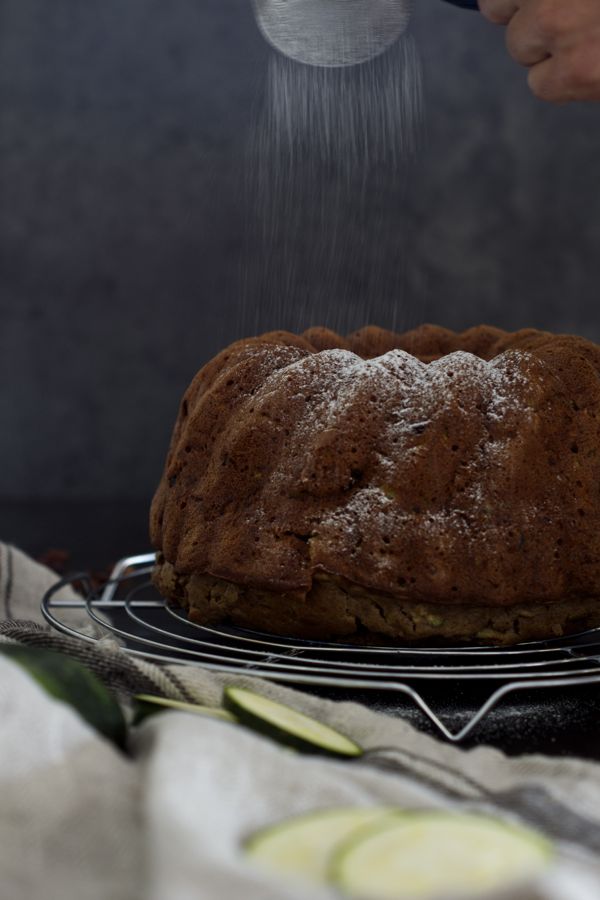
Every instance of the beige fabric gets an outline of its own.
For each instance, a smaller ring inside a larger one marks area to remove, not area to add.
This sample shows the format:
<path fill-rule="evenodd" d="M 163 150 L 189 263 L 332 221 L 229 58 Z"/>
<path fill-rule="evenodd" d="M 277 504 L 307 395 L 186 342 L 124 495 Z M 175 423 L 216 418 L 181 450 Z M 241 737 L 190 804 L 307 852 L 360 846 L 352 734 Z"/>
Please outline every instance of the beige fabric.
<path fill-rule="evenodd" d="M 511 759 L 488 747 L 465 752 L 418 733 L 407 724 L 350 703 L 334 703 L 246 677 L 234 681 L 279 698 L 338 727 L 369 748 L 393 747 L 394 753 L 358 763 L 341 763 L 296 755 L 237 726 L 183 713 L 168 713 L 148 721 L 135 732 L 127 758 L 94 734 L 68 707 L 47 697 L 17 666 L 0 656 L 0 883 L 6 900 L 101 900 L 226 900 L 242 896 L 247 900 L 288 900 L 334 898 L 329 890 L 315 891 L 268 878 L 247 864 L 239 850 L 242 839 L 257 828 L 296 813 L 345 804 L 392 804 L 425 807 L 495 809 L 500 815 L 533 822 L 561 839 L 559 860 L 550 876 L 513 900 L 597 900 L 600 894 L 600 767 L 589 762 L 533 756 Z M 148 663 L 136 664 L 109 641 L 99 648 L 73 643 L 76 652 L 124 696 L 142 686 L 216 705 L 227 678 L 189 667 L 158 668 Z M 63 639 L 40 629 L 39 597 L 54 577 L 16 551 L 0 543 L 0 611 L 12 619 L 23 618 L 38 624 L 0 626 L 0 639 L 67 649 Z M 382 768 L 386 758 L 394 770 Z"/>

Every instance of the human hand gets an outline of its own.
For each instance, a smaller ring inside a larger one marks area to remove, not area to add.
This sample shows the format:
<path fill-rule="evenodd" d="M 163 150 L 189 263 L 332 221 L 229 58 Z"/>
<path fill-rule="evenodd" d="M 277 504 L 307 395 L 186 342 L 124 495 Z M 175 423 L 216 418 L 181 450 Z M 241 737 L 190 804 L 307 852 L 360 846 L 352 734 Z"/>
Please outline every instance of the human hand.
<path fill-rule="evenodd" d="M 529 69 L 528 81 L 532 92 L 541 99 L 558 103 L 573 101 L 600 101 L 600 0 L 478 0 L 482 14 L 492 22 L 507 26 L 507 45 L 512 58 Z"/>

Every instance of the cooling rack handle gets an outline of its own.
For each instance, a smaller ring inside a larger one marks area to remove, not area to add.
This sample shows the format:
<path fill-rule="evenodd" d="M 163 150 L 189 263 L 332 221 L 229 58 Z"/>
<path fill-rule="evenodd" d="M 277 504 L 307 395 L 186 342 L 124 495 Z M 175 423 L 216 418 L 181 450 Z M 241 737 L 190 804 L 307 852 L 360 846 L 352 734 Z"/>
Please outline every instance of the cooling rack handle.
<path fill-rule="evenodd" d="M 445 0 L 449 3 L 466 9 L 479 10 L 478 0 Z"/>

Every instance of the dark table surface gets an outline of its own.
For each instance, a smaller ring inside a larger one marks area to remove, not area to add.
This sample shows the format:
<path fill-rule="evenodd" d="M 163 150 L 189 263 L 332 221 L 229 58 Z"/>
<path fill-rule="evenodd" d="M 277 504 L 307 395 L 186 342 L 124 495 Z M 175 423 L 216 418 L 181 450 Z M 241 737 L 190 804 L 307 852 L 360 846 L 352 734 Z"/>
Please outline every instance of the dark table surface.
<path fill-rule="evenodd" d="M 69 551 L 68 567 L 70 571 L 93 570 L 109 570 L 120 558 L 149 551 L 148 526 L 148 502 L 121 501 L 117 502 L 0 502 L 0 538 L 18 546 L 37 559 L 54 550 Z M 491 744 L 512 754 L 538 752 L 556 755 L 573 755 L 600 760 L 600 685 L 596 686 L 531 691 L 505 700 L 480 726 L 466 745 Z M 454 680 L 448 680 L 427 695 L 433 707 L 453 731 L 458 729 L 485 698 L 485 690 L 474 688 L 466 689 Z M 414 725 L 427 731 L 433 730 L 410 700 L 393 693 L 369 691 L 358 693 L 331 689 L 319 692 L 332 697 L 359 700 L 374 708 L 409 719 Z"/>

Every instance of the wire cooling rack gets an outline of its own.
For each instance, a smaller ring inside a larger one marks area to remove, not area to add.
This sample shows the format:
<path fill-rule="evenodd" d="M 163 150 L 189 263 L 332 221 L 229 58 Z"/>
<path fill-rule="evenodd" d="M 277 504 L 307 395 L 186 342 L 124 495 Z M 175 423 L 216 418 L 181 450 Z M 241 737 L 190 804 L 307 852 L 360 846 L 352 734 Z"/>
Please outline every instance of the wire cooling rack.
<path fill-rule="evenodd" d="M 155 554 L 126 557 L 117 564 L 107 584 L 95 591 L 87 575 L 76 575 L 61 580 L 43 597 L 42 612 L 48 622 L 61 632 L 92 643 L 100 639 L 65 621 L 65 611 L 82 610 L 105 633 L 113 633 L 129 654 L 161 663 L 196 664 L 212 670 L 235 674 L 248 674 L 281 682 L 323 688 L 398 692 L 410 698 L 444 738 L 455 743 L 464 740 L 507 695 L 534 689 L 556 689 L 600 683 L 600 628 L 566 638 L 522 644 L 510 648 L 474 647 L 368 647 L 286 638 L 225 626 L 206 627 L 190 622 L 184 610 L 166 604 L 149 580 Z M 426 686 L 473 685 L 483 686 L 485 698 L 462 727 L 452 732 L 424 696 Z M 75 583 L 85 589 L 81 599 L 65 600 L 60 597 L 62 587 Z"/>

